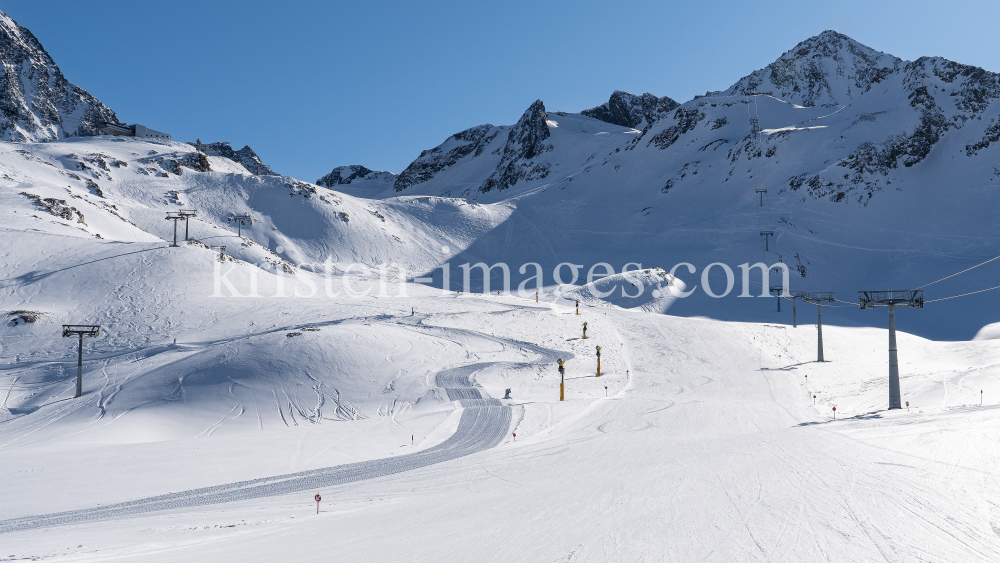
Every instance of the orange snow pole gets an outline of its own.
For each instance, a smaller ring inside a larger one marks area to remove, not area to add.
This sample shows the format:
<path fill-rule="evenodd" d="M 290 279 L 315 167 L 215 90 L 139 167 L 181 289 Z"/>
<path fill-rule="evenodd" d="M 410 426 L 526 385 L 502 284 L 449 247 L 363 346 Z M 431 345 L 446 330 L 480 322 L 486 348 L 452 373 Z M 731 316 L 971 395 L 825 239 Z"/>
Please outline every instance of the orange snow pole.
<path fill-rule="evenodd" d="M 564 360 L 560 358 L 558 361 L 558 370 L 560 374 L 561 381 L 560 384 L 560 401 L 564 401 Z"/>
<path fill-rule="evenodd" d="M 540 302 L 539 301 L 539 293 L 537 288 L 536 290 L 536 303 Z"/>

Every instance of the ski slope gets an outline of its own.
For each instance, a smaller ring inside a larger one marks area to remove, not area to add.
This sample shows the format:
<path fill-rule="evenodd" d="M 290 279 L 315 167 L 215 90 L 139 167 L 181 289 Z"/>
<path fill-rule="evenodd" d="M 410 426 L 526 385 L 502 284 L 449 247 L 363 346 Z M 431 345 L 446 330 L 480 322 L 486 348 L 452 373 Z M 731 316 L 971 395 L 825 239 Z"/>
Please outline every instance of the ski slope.
<path fill-rule="evenodd" d="M 509 560 L 986 561 L 998 557 L 994 432 L 1000 422 L 1000 346 L 996 341 L 936 342 L 900 333 L 902 388 L 911 410 L 886 412 L 887 333 L 879 329 L 824 327 L 827 363 L 815 364 L 815 328 L 680 318 L 610 307 L 584 307 L 578 317 L 571 306 L 502 296 L 442 294 L 428 289 L 406 301 L 417 313 L 398 310 L 354 329 L 375 332 L 417 321 L 451 338 L 504 344 L 463 357 L 435 354 L 435 387 L 447 390 L 425 445 L 410 446 L 403 436 L 368 435 L 369 451 L 319 452 L 365 426 L 366 420 L 311 423 L 306 427 L 252 429 L 136 443 L 114 440 L 100 429 L 126 422 L 144 409 L 85 425 L 52 416 L 52 403 L 29 415 L 51 421 L 3 447 L 12 479 L 4 482 L 3 543 L 15 560 L 30 557 L 75 560 L 213 561 L 221 558 L 322 560 Z M 553 353 L 567 359 L 567 401 L 559 402 Z M 603 345 L 603 378 L 594 378 L 592 345 Z M 470 434 L 469 418 L 482 409 L 496 413 Z M 403 427 L 418 418 L 417 408 L 394 416 Z M 311 496 L 317 491 L 325 497 L 318 516 Z M 21 432 L 7 421 L 3 434 L 8 440 Z M 510 386 L 512 401 L 473 398 L 499 396 Z M 578 337 L 583 319 L 591 325 L 586 342 Z M 371 456 L 370 448 L 381 443 L 389 455 Z M 286 443 L 298 438 L 308 451 L 297 451 Z M 89 369 L 89 382 L 101 379 L 100 369 Z"/>
<path fill-rule="evenodd" d="M 452 400 L 460 401 L 462 405 L 461 417 L 453 434 L 440 444 L 410 455 L 361 462 L 328 468 L 216 486 L 97 508 L 24 518 L 0 522 L 0 533 L 57 526 L 91 520 L 125 517 L 147 512 L 186 508 L 272 496 L 340 485 L 413 470 L 472 454 L 492 447 L 502 441 L 510 424 L 510 407 L 494 399 L 484 398 L 468 379 L 478 366 L 474 365 L 438 373 L 437 379 Z"/>

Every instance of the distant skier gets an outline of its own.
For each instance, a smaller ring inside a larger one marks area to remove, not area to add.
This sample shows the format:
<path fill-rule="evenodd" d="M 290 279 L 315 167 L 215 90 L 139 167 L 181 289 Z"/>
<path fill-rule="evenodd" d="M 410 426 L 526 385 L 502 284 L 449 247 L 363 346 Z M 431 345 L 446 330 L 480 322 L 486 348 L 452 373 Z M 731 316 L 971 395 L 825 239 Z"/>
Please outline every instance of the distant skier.
<path fill-rule="evenodd" d="M 506 392 L 504 398 L 505 399 L 511 399 L 510 393 L 511 395 L 511 389 L 507 387 Z"/>

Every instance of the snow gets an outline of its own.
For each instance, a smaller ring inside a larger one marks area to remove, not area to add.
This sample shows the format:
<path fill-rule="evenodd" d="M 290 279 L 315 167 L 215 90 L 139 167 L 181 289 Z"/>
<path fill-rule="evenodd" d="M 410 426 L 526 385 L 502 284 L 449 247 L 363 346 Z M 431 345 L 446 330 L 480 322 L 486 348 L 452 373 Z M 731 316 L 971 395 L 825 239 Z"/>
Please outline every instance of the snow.
<path fill-rule="evenodd" d="M 826 128 L 826 126 L 798 127 L 794 127 L 790 126 L 786 127 L 774 129 L 762 129 L 761 132 L 767 135 L 771 135 L 776 133 L 785 132 L 800 131 L 820 129 Z"/>
<path fill-rule="evenodd" d="M 5 188 L 4 234 L 18 243 L 1 248 L 3 310 L 40 311 L 37 321 L 0 326 L 0 449 L 3 453 L 0 532 L 9 559 L 184 561 L 318 559 L 371 560 L 690 560 L 989 560 L 1000 554 L 992 440 L 1000 421 L 999 341 L 937 342 L 900 332 L 898 346 L 906 411 L 887 412 L 887 340 L 885 328 L 824 326 L 825 364 L 816 363 L 812 308 L 798 307 L 799 327 L 662 315 L 691 285 L 653 268 L 617 273 L 574 288 L 544 287 L 537 304 L 532 295 L 457 293 L 411 283 L 353 297 L 341 290 L 342 261 L 334 272 L 335 296 L 326 296 L 322 272 L 296 270 L 320 288 L 312 298 L 291 298 L 294 278 L 269 264 L 258 239 L 309 258 L 318 239 L 345 254 L 368 247 L 377 255 L 431 264 L 445 256 L 482 256 L 477 240 L 505 221 L 517 204 L 470 204 L 442 197 L 406 196 L 388 201 L 359 200 L 320 188 L 309 198 L 289 195 L 288 178 L 256 178 L 223 159 L 210 159 L 212 171 L 155 176 L 141 159 L 180 153 L 181 145 L 101 139 L 27 146 L 31 159 L 13 149 L 0 155 L 10 183 Z M 222 263 L 240 290 L 255 271 L 260 298 L 212 297 L 216 253 L 197 245 L 168 248 L 162 217 L 170 190 L 200 213 L 192 233 L 246 261 Z M 75 341 L 59 336 L 61 323 L 100 322 L 103 335 L 85 341 L 84 397 L 73 400 Z M 86 226 L 39 211 L 19 190 L 62 199 L 83 212 Z M 257 219 L 242 243 L 223 220 L 229 208 L 250 210 Z M 105 154 L 129 165 L 74 172 L 71 155 Z M 352 222 L 305 225 L 326 206 L 348 210 Z M 394 255 L 383 229 L 425 237 Z M 566 359 L 566 401 L 559 401 L 555 358 Z M 647 290 L 640 301 L 621 297 L 621 287 L 639 280 Z M 602 346 L 602 377 L 596 377 L 595 346 Z M 99 182 L 104 199 L 90 192 L 84 178 Z M 874 325 L 886 322 L 882 311 L 866 311 Z M 323 494 L 319 516 L 311 496 Z M 899 310 L 901 320 L 924 312 Z M 373 280 L 355 275 L 358 289 Z M 845 309 L 826 310 L 824 321 Z"/>
<path fill-rule="evenodd" d="M 757 202 L 745 156 L 717 158 L 746 144 L 744 97 L 718 95 L 695 99 L 642 131 L 563 113 L 539 155 L 552 172 L 499 193 L 474 193 L 500 160 L 510 127 L 484 126 L 481 146 L 397 195 L 383 179 L 335 191 L 284 176 L 254 176 L 238 163 L 210 156 L 204 171 L 191 145 L 105 137 L 0 146 L 0 499 L 0 555 L 8 560 L 201 562 L 238 560 L 451 561 L 991 561 L 1000 558 L 996 436 L 1000 423 L 1000 326 L 988 294 L 896 310 L 903 410 L 887 411 L 888 338 L 885 312 L 851 306 L 853 290 L 927 283 L 993 257 L 996 237 L 989 148 L 956 180 L 943 162 L 983 134 L 980 124 L 951 130 L 918 166 L 895 168 L 879 196 L 852 206 L 769 186 L 767 214 Z M 884 129 L 882 121 L 915 128 L 916 117 L 887 110 L 908 103 L 898 75 L 848 110 L 758 96 L 755 102 L 779 152 L 766 171 L 783 182 L 796 171 L 828 168 Z M 758 248 L 756 236 L 764 220 L 781 225 L 778 238 L 786 263 L 809 269 L 791 289 L 835 290 L 842 300 L 823 311 L 824 362 L 818 362 L 813 308 L 798 304 L 795 328 L 786 301 L 779 316 L 771 298 L 737 296 L 765 291 L 766 276 L 737 281 L 732 296 L 711 300 L 701 286 L 723 281 L 676 265 L 772 263 L 779 253 Z M 537 301 L 530 283 L 523 292 L 458 291 L 461 270 L 450 267 L 451 284 L 443 288 L 442 265 L 537 262 L 546 274 Z M 823 63 L 828 79 L 809 99 L 832 104 L 853 91 L 830 61 L 898 65 L 892 57 L 865 48 Z M 100 323 L 100 337 L 84 339 L 83 397 L 74 399 L 76 340 L 61 337 L 62 324 Z M 981 287 L 996 272 L 987 266 L 927 288 L 928 299 Z M 164 213 L 192 208 L 191 241 L 172 248 L 173 226 Z M 657 149 L 649 139 L 679 125 L 686 111 L 706 113 L 694 128 Z M 453 135 L 436 154 L 442 163 L 470 146 Z M 577 271 L 573 285 L 549 283 L 554 266 Z M 228 217 L 246 213 L 254 218 L 238 237 Z M 558 358 L 565 361 L 565 400 L 559 400 Z M 402 282 L 377 273 L 406 272 Z"/>
<path fill-rule="evenodd" d="M 63 560 L 211 561 L 221 559 L 321 559 L 332 553 L 346 560 L 477 560 L 578 558 L 582 560 L 819 560 L 824 558 L 956 561 L 988 560 L 1000 554 L 993 504 L 998 502 L 991 435 L 1000 423 L 1000 345 L 995 342 L 936 342 L 899 334 L 903 391 L 911 410 L 887 412 L 885 330 L 824 327 L 828 363 L 816 364 L 814 328 L 680 318 L 616 308 L 542 307 L 516 296 L 452 295 L 415 287 L 411 297 L 383 314 L 323 326 L 322 321 L 358 310 L 347 298 L 310 310 L 309 300 L 266 300 L 265 309 L 322 329 L 292 339 L 263 330 L 221 343 L 202 340 L 148 351 L 141 363 L 131 358 L 88 360 L 87 394 L 75 411 L 54 395 L 39 410 L 4 423 L 5 471 L 3 521 L 5 551 L 16 558 L 47 557 Z M 361 420 L 302 419 L 286 428 L 273 413 L 259 429 L 248 398 L 216 396 L 189 383 L 183 399 L 101 416 L 97 404 L 115 388 L 154 390 L 156 372 L 181 373 L 219 364 L 219 354 L 240 340 L 254 350 L 238 367 L 287 390 L 299 386 L 291 373 L 275 378 L 253 355 L 296 358 L 326 384 L 376 391 L 382 381 L 350 383 L 350 373 L 389 373 L 411 360 L 430 362 L 427 368 L 404 369 L 389 395 L 411 398 L 404 385 L 441 389 L 468 375 L 482 396 L 497 397 L 510 386 L 514 400 L 495 402 L 511 416 L 485 425 L 505 436 L 496 447 L 419 468 L 422 456 L 435 455 L 462 434 L 460 420 L 478 407 L 439 396 L 426 414 L 418 406 Z M 315 360 L 304 354 L 350 349 L 371 359 L 367 370 Z M 117 426 L 156 428 L 172 424 L 186 431 L 137 442 L 112 432 Z M 251 409 L 235 419 L 192 418 L 213 402 L 222 410 L 239 401 Z M 553 355 L 568 358 L 566 402 L 559 402 Z M 350 332 L 399 351 L 395 353 L 350 344 Z M 602 378 L 593 377 L 593 344 L 603 344 Z M 438 435 L 410 447 L 411 428 Z M 371 478 L 343 478 L 353 466 L 373 473 Z M 243 481 L 298 472 L 304 474 L 248 484 Z M 578 339 L 581 320 L 589 320 L 588 340 Z M 293 357 L 279 351 L 285 344 L 301 347 Z M 34 515 L 81 511 L 40 521 Z M 11 385 L 16 405 L 27 388 Z M 311 497 L 323 494 L 319 516 Z M 985 389 L 985 407 L 977 406 L 980 388 Z M 196 496 L 184 491 L 214 486 Z"/>

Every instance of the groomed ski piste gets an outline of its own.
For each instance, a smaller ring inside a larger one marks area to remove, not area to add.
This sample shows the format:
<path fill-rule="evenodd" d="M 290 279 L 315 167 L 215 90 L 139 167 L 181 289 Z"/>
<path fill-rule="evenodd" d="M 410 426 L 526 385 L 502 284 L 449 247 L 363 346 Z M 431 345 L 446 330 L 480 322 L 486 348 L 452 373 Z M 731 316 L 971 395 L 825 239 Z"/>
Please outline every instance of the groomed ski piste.
<path fill-rule="evenodd" d="M 0 529 L 5 560 L 114 561 L 322 560 L 517 561 L 732 561 L 989 561 L 1000 555 L 996 431 L 1000 417 L 1000 341 L 937 342 L 899 334 L 902 384 L 909 410 L 886 411 L 887 331 L 825 326 L 826 363 L 816 363 L 816 330 L 799 316 L 800 326 L 682 318 L 608 306 L 582 306 L 544 291 L 539 301 L 509 295 L 457 294 L 410 283 L 406 295 L 300 299 L 260 298 L 242 309 L 177 276 L 185 315 L 161 311 L 176 321 L 177 340 L 113 353 L 87 353 L 84 398 L 73 401 L 73 369 L 65 360 L 22 362 L 4 367 L 2 519 Z M 145 262 L 136 254 L 124 254 L 61 272 L 36 272 L 43 282 L 73 286 L 59 277 L 101 272 L 116 262 L 123 278 Z M 567 359 L 566 400 L 560 403 L 554 357 Z M 46 346 L 68 345 L 41 337 L 57 323 L 42 319 L 28 326 Z M 164 249 L 164 262 L 179 270 L 181 251 Z M 596 377 L 594 345 L 603 346 L 602 377 Z M 273 295 L 275 279 L 261 276 L 260 292 Z M 223 317 L 229 320 L 201 330 L 198 319 Z"/>

